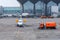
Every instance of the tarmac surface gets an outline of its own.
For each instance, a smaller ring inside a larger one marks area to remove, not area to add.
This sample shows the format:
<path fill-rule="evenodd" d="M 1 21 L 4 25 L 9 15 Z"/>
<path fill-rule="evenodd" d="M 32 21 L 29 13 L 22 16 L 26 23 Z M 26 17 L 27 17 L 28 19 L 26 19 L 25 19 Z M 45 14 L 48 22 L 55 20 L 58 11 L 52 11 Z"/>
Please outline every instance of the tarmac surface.
<path fill-rule="evenodd" d="M 51 19 L 50 17 L 50 19 L 46 19 L 36 18 L 25 18 L 28 20 L 26 21 L 28 22 L 24 23 L 24 27 L 20 27 L 22 28 L 15 26 L 18 24 L 15 22 L 16 18 L 1 18 L 0 21 L 0 40 L 60 40 L 60 18 L 55 18 Z M 51 21 L 49 22 L 53 21 L 57 23 L 56 29 L 46 29 L 42 30 L 38 29 L 39 25 L 39 23 L 44 22 L 45 23 L 47 21 Z"/>

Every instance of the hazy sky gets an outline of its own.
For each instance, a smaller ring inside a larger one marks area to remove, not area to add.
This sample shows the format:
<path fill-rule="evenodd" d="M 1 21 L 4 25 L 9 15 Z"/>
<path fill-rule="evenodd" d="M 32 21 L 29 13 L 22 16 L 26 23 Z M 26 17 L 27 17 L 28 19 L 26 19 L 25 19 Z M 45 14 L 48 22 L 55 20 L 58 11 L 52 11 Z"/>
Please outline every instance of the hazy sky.
<path fill-rule="evenodd" d="M 0 6 L 7 7 L 19 7 L 20 6 L 19 2 L 16 1 L 18 0 L 0 0 Z"/>

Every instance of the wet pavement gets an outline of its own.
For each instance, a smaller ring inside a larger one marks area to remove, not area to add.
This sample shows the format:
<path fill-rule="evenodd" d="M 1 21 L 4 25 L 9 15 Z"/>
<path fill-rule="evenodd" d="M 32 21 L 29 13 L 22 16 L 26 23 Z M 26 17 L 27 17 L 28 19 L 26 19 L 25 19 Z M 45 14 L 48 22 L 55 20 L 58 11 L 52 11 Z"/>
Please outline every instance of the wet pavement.
<path fill-rule="evenodd" d="M 0 20 L 0 40 L 60 40 L 60 18 L 47 19 L 33 18 L 26 18 L 27 20 L 26 24 L 25 22 L 24 25 L 25 23 L 24 27 L 21 28 L 16 26 L 17 23 L 15 22 L 16 18 L 3 18 L 1 19 Z M 40 23 L 42 22 L 46 23 L 44 22 L 48 21 L 52 22 L 53 21 L 57 23 L 56 29 L 46 29 L 42 30 L 38 29 Z"/>

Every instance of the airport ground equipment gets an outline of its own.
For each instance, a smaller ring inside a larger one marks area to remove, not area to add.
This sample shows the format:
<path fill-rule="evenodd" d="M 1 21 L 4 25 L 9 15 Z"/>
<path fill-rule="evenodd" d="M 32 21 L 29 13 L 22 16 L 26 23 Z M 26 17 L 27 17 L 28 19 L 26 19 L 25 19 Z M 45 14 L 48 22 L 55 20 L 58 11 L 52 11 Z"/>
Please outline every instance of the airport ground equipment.
<path fill-rule="evenodd" d="M 23 19 L 20 15 L 20 18 L 18 19 L 16 19 L 17 26 L 20 27 L 24 27 L 24 22 L 26 22 L 26 19 Z"/>
<path fill-rule="evenodd" d="M 55 18 L 52 16 L 42 16 L 39 18 Z"/>
<path fill-rule="evenodd" d="M 19 27 L 23 27 L 23 20 L 21 19 L 16 19 L 17 26 Z"/>
<path fill-rule="evenodd" d="M 47 22 L 44 24 L 45 23 L 40 23 L 39 28 L 40 29 L 56 29 L 56 22 Z"/>

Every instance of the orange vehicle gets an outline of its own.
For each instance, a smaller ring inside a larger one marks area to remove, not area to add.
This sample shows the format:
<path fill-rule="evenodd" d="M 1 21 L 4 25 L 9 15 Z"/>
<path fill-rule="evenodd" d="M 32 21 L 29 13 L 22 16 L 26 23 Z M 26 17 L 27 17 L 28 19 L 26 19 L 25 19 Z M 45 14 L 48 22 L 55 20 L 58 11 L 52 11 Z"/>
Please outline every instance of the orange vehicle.
<path fill-rule="evenodd" d="M 55 18 L 52 16 L 42 16 L 39 18 Z"/>
<path fill-rule="evenodd" d="M 47 18 L 47 16 L 41 16 L 41 18 Z"/>
<path fill-rule="evenodd" d="M 41 23 L 40 25 L 40 29 L 43 29 L 44 25 L 44 23 Z"/>
<path fill-rule="evenodd" d="M 48 28 L 52 29 L 56 29 L 56 22 L 46 22 L 46 24 L 42 23 L 40 23 L 40 27 L 38 28 L 42 29 L 46 29 L 44 28 L 48 29 Z"/>
<path fill-rule="evenodd" d="M 55 18 L 52 16 L 48 16 L 48 18 Z"/>

